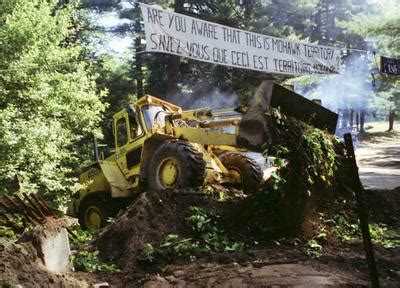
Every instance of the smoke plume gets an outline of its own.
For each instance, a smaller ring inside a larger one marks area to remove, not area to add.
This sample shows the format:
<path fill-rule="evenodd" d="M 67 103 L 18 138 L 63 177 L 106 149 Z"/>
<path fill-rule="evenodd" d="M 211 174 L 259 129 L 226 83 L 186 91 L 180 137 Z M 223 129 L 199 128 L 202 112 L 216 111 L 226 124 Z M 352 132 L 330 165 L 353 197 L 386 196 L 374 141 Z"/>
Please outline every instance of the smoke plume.
<path fill-rule="evenodd" d="M 369 64 L 370 63 L 369 59 L 370 55 L 366 54 L 355 53 L 346 58 L 344 66 L 344 70 L 343 74 L 327 76 L 324 80 L 306 87 L 295 86 L 296 92 L 310 99 L 321 99 L 323 106 L 329 109 L 337 112 L 341 109 L 367 110 L 374 94 L 374 88 L 371 83 L 371 74 Z"/>

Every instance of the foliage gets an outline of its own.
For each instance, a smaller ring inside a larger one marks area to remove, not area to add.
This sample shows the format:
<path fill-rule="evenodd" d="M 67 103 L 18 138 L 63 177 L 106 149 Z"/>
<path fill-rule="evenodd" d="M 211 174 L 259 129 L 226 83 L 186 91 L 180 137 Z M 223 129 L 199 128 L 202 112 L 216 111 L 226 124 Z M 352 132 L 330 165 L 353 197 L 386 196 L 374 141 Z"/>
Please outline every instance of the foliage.
<path fill-rule="evenodd" d="M 264 151 L 264 156 L 272 155 L 276 155 L 275 165 L 278 169 L 272 175 L 272 181 L 274 190 L 278 190 L 282 193 L 286 193 L 284 190 L 296 185 L 310 196 L 313 185 L 318 183 L 328 187 L 332 185 L 332 183 L 339 159 L 334 148 L 334 144 L 338 143 L 337 139 L 331 138 L 323 131 L 300 123 L 294 124 L 296 120 L 292 120 L 288 119 L 277 110 L 273 110 L 271 116 L 278 131 L 283 131 L 278 135 L 281 135 L 280 144 L 272 146 Z M 293 133 L 286 133 L 290 129 Z"/>
<path fill-rule="evenodd" d="M 332 219 L 325 220 L 325 223 L 331 225 L 333 233 L 343 241 L 347 241 L 359 236 L 359 231 L 360 233 L 359 226 L 355 223 L 349 223 L 349 222 L 345 216 L 340 214 L 336 214 Z"/>
<path fill-rule="evenodd" d="M 321 244 L 315 239 L 314 238 L 306 242 L 305 246 L 306 250 L 306 254 L 311 257 L 315 258 L 319 258 L 321 256 L 322 248 L 323 248 Z"/>
<path fill-rule="evenodd" d="M 0 157 L 2 161 L 0 168 L 0 193 L 6 192 L 11 193 L 16 191 L 32 193 L 39 192 L 54 203 L 60 203 L 72 192 L 76 191 L 80 188 L 76 178 L 70 176 L 72 172 L 90 158 L 87 147 L 88 140 L 85 136 L 93 134 L 100 135 L 98 127 L 105 106 L 100 101 L 104 93 L 98 92 L 94 81 L 95 75 L 91 66 L 80 59 L 81 48 L 74 40 L 74 7 L 70 5 L 58 5 L 58 1 L 53 0 L 49 1 L 40 0 L 30 1 L 8 0 L 0 2 L 0 81 Z"/>
<path fill-rule="evenodd" d="M 17 214 L 13 215 L 7 214 L 7 215 L 8 216 L 4 217 L 4 220 L 0 218 L 0 238 L 3 237 L 7 238 L 12 241 L 16 241 L 24 232 L 29 231 L 32 227 L 30 223 L 25 220 L 25 218 Z"/>
<path fill-rule="evenodd" d="M 112 264 L 108 264 L 101 261 L 98 256 L 99 252 L 98 250 L 94 251 L 81 251 L 74 255 L 71 255 L 70 258 L 74 266 L 75 270 L 79 271 L 88 272 L 93 273 L 91 272 L 105 271 L 114 272 L 118 272 L 119 270 Z"/>
<path fill-rule="evenodd" d="M 281 176 L 279 171 L 285 167 L 286 167 L 287 163 L 284 158 L 289 152 L 288 148 L 280 145 L 276 145 L 274 148 L 275 157 L 273 165 L 277 170 L 272 172 L 271 174 L 271 178 L 270 183 L 271 181 L 273 190 L 277 191 L 281 191 L 284 187 L 286 180 L 282 177 Z M 268 153 L 267 155 L 268 150 L 264 150 L 263 156 L 267 159 L 268 155 Z"/>
<path fill-rule="evenodd" d="M 223 189 L 220 187 L 215 187 L 211 185 L 212 186 L 208 185 L 202 187 L 202 192 L 209 195 L 213 198 L 217 200 L 217 201 L 221 201 L 221 202 L 229 200 L 232 198 L 230 194 L 227 190 Z"/>
<path fill-rule="evenodd" d="M 143 246 L 143 248 L 141 252 L 138 257 L 138 260 L 143 262 L 146 263 L 152 263 L 155 259 L 155 255 L 156 253 L 154 248 L 151 244 L 147 243 Z"/>
<path fill-rule="evenodd" d="M 254 235 L 267 239 L 272 236 L 292 236 L 299 232 L 310 210 L 310 206 L 317 202 L 333 196 L 339 179 L 345 167 L 343 163 L 344 147 L 336 138 L 299 120 L 286 116 L 276 109 L 272 109 L 267 116 L 273 141 L 274 142 L 264 148 L 264 157 L 275 156 L 275 171 L 267 181 L 262 193 L 256 194 L 251 201 L 252 211 L 249 215 L 248 225 Z"/>
<path fill-rule="evenodd" d="M 382 245 L 384 248 L 389 249 L 393 248 L 400 247 L 400 233 L 392 229 L 385 224 L 381 223 L 373 223 L 369 225 L 369 228 L 371 236 L 371 237 L 375 242 L 376 243 Z"/>
<path fill-rule="evenodd" d="M 344 241 L 349 241 L 353 239 L 361 239 L 361 231 L 359 226 L 359 222 L 351 222 L 346 215 L 342 214 L 337 214 L 330 219 L 326 219 L 324 222 L 329 226 L 330 226 L 335 236 Z M 392 229 L 385 224 L 381 223 L 373 223 L 369 225 L 369 230 L 372 240 L 376 243 L 387 249 L 395 248 L 400 246 L 400 233 Z"/>
<path fill-rule="evenodd" d="M 92 240 L 94 236 L 97 231 L 96 229 L 83 230 L 80 225 L 75 225 L 70 228 L 76 237 L 76 238 L 73 239 L 72 242 L 74 245 L 80 245 Z"/>
<path fill-rule="evenodd" d="M 165 237 L 165 238 L 162 244 L 161 243 L 161 247 L 166 249 L 170 254 L 179 256 L 183 256 L 194 255 L 202 253 L 210 252 L 210 249 L 208 249 L 202 245 L 197 241 L 192 241 L 192 239 L 190 238 L 182 238 L 175 234 L 170 234 Z"/>
<path fill-rule="evenodd" d="M 70 256 L 70 259 L 76 271 L 92 272 L 103 271 L 115 272 L 119 271 L 115 265 L 102 262 L 99 258 L 99 250 L 93 251 L 80 251 Z M 72 244 L 77 247 L 78 247 L 92 240 L 94 236 L 97 231 L 96 229 L 84 230 L 79 225 L 75 225 L 70 228 L 76 237 L 72 240 Z"/>
<path fill-rule="evenodd" d="M 202 208 L 192 206 L 190 209 L 192 215 L 186 219 L 191 226 L 193 234 L 193 238 L 183 238 L 174 234 L 167 235 L 160 247 L 166 248 L 168 252 L 178 256 L 191 255 L 196 255 L 213 251 L 216 252 L 240 252 L 244 250 L 244 244 L 241 242 L 230 241 L 223 230 L 218 227 L 218 220 L 220 216 L 213 212 L 206 213 Z"/>
<path fill-rule="evenodd" d="M 218 227 L 219 220 L 220 216 L 213 212 L 207 213 L 201 208 L 192 206 L 190 209 L 193 214 L 187 219 L 189 224 L 191 224 L 192 229 L 195 234 L 200 240 L 204 241 L 206 247 L 214 251 L 237 252 L 242 251 L 244 247 L 243 243 L 229 241 L 223 230 Z"/>
<path fill-rule="evenodd" d="M 17 236 L 14 230 L 10 227 L 1 225 L 0 228 L 0 238 L 7 238 L 14 241 L 17 239 Z"/>
<path fill-rule="evenodd" d="M 105 142 L 111 147 L 114 147 L 114 141 L 112 133 L 112 118 L 114 114 L 122 109 L 128 103 L 136 101 L 136 95 L 134 95 L 134 82 L 129 72 L 131 64 L 127 59 L 116 59 L 110 56 L 99 56 L 97 62 L 97 68 L 99 71 L 99 77 L 96 79 L 97 87 L 108 91 L 108 95 L 103 100 L 109 104 L 103 114 L 103 120 L 101 124 Z"/>

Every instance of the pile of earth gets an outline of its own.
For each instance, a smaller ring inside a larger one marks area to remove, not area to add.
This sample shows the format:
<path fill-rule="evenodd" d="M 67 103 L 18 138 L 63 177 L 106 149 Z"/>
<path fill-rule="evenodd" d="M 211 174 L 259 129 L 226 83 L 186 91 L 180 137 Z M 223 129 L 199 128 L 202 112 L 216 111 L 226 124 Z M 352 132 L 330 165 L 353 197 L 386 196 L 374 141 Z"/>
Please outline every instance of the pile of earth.
<path fill-rule="evenodd" d="M 239 221 L 241 213 L 247 214 L 245 210 L 235 210 L 245 208 L 246 198 L 220 202 L 201 191 L 187 190 L 157 192 L 151 191 L 141 194 L 135 202 L 131 204 L 123 214 L 100 232 L 92 244 L 93 249 L 98 249 L 103 259 L 116 264 L 123 271 L 118 274 L 123 287 L 134 287 L 141 284 L 146 287 L 195 286 L 199 285 L 246 286 L 253 286 L 271 284 L 282 284 L 279 279 L 285 277 L 286 284 L 299 285 L 305 281 L 320 286 L 339 286 L 343 285 L 368 286 L 368 269 L 361 240 L 345 243 L 328 236 L 318 259 L 309 256 L 304 246 L 294 241 L 271 236 L 269 241 L 257 241 L 257 236 L 250 232 L 246 235 L 243 229 L 232 230 L 235 226 L 240 228 Z M 146 243 L 158 248 L 168 234 L 175 234 L 190 238 L 191 229 L 185 220 L 190 214 L 189 206 L 196 206 L 209 211 L 218 211 L 221 215 L 221 222 L 232 237 L 245 242 L 246 251 L 233 253 L 213 252 L 198 256 L 194 262 L 187 257 L 163 258 L 151 264 L 143 266 L 138 258 Z M 387 286 L 395 286 L 400 284 L 400 248 L 386 249 L 376 245 L 375 252 L 381 277 L 381 283 Z M 367 191 L 369 206 L 377 208 L 380 202 L 374 200 L 385 196 L 374 197 L 374 191 Z M 396 191 L 387 191 L 390 196 Z M 337 207 L 332 205 L 332 214 Z M 114 276 L 109 276 L 111 283 Z M 325 209 L 324 213 L 331 213 Z M 229 219 L 236 213 L 236 217 Z"/>
<path fill-rule="evenodd" d="M 368 206 L 371 216 L 375 221 L 389 224 L 395 227 L 400 228 L 400 187 L 390 190 L 376 189 L 378 190 L 366 190 L 365 193 L 366 202 Z"/>
<path fill-rule="evenodd" d="M 53 273 L 49 271 L 45 264 L 43 254 L 43 248 L 42 244 L 49 235 L 54 235 L 62 230 L 62 224 L 57 220 L 50 218 L 43 224 L 37 225 L 31 230 L 25 233 L 19 238 L 17 242 L 11 241 L 6 241 L 6 238 L 0 240 L 0 287 L 16 287 L 21 284 L 24 287 L 62 287 L 66 286 L 71 287 L 81 287 L 87 285 L 86 281 L 79 278 L 79 274 L 72 273 L 71 269 L 67 269 L 67 273 Z"/>
<path fill-rule="evenodd" d="M 126 270 L 131 270 L 135 268 L 137 264 L 136 259 L 141 252 L 145 244 L 152 244 L 155 248 L 159 246 L 168 234 L 175 234 L 184 237 L 190 237 L 190 228 L 185 220 L 190 214 L 189 208 L 193 206 L 200 207 L 208 211 L 219 211 L 224 207 L 224 202 L 219 202 L 203 192 L 189 189 L 185 190 L 165 191 L 150 191 L 140 194 L 136 200 L 127 208 L 125 212 L 121 215 L 102 231 L 96 238 L 92 244 L 100 251 L 100 256 L 106 261 L 114 263 Z"/>
<path fill-rule="evenodd" d="M 242 211 L 235 210 L 247 199 L 233 197 L 233 200 L 221 202 L 203 191 L 185 190 L 181 191 L 147 192 L 143 193 L 112 223 L 102 229 L 90 246 L 93 249 L 99 249 L 104 260 L 117 264 L 122 271 L 114 273 L 106 272 L 94 273 L 71 272 L 60 274 L 55 274 L 47 271 L 41 261 L 36 248 L 33 243 L 15 243 L 0 241 L 0 264 L 1 286 L 8 287 L 20 284 L 26 287 L 52 287 L 56 286 L 81 287 L 103 282 L 107 282 L 114 287 L 176 287 L 199 286 L 247 287 L 273 285 L 336 286 L 368 286 L 368 271 L 361 241 L 355 241 L 344 244 L 328 238 L 324 244 L 319 258 L 310 257 L 304 247 L 291 239 L 272 238 L 268 241 L 257 243 L 251 233 L 246 234 L 240 228 L 237 233 L 230 231 L 232 236 L 246 242 L 246 251 L 233 253 L 213 252 L 199 256 L 194 262 L 187 257 L 178 257 L 174 259 L 163 259 L 154 265 L 143 266 L 138 260 L 138 256 L 148 242 L 157 248 L 168 234 L 175 234 L 190 237 L 191 230 L 186 220 L 190 213 L 189 206 L 196 206 L 208 211 L 216 211 L 221 214 L 223 225 L 234 228 L 235 223 L 229 223 L 228 219 L 236 211 L 238 220 Z M 398 287 L 400 283 L 399 273 L 400 269 L 400 249 L 385 249 L 375 245 L 375 253 L 383 287 Z M 367 199 L 372 211 L 388 211 L 380 214 L 374 213 L 372 218 L 387 221 L 386 214 L 395 215 L 400 204 L 398 197 L 399 190 L 389 191 L 366 191 Z M 332 211 L 338 207 L 332 206 Z"/>

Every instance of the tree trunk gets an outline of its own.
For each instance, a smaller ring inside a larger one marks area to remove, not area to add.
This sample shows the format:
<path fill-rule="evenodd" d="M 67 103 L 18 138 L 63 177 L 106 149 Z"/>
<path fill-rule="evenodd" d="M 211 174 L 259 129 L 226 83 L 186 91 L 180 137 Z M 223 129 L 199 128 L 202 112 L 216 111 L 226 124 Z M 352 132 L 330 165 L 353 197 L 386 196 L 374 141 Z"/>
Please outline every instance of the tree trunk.
<path fill-rule="evenodd" d="M 352 108 L 350 111 L 350 127 L 351 131 L 353 130 L 354 120 L 354 111 Z"/>
<path fill-rule="evenodd" d="M 389 127 L 388 131 L 392 131 L 394 127 L 394 126 L 395 110 L 392 110 L 392 108 L 389 112 Z"/>
<path fill-rule="evenodd" d="M 360 121 L 360 112 L 358 112 L 360 111 L 356 112 L 356 130 L 357 132 L 360 131 L 359 125 Z"/>
<path fill-rule="evenodd" d="M 141 38 L 137 36 L 135 40 L 135 61 L 137 89 L 137 98 L 139 98 L 143 96 L 144 95 L 143 82 L 142 64 L 140 50 L 139 45 L 140 47 Z"/>
<path fill-rule="evenodd" d="M 141 52 L 141 37 L 138 35 L 141 31 L 140 17 L 139 16 L 140 11 L 139 3 L 136 2 L 135 5 L 135 19 L 135 57 L 135 70 L 136 85 L 137 83 L 136 92 L 137 98 L 139 98 L 143 96 L 144 95 L 143 82 L 142 61 Z"/>
<path fill-rule="evenodd" d="M 180 56 L 170 55 L 167 67 L 167 87 L 166 98 L 167 100 L 171 100 L 178 92 L 178 84 L 180 77 Z M 183 6 L 185 2 L 185 0 L 175 0 L 174 7 L 174 11 L 178 13 L 183 13 L 184 11 Z"/>
<path fill-rule="evenodd" d="M 361 110 L 360 113 L 360 133 L 364 133 L 365 131 L 364 127 L 365 121 L 365 110 Z"/>

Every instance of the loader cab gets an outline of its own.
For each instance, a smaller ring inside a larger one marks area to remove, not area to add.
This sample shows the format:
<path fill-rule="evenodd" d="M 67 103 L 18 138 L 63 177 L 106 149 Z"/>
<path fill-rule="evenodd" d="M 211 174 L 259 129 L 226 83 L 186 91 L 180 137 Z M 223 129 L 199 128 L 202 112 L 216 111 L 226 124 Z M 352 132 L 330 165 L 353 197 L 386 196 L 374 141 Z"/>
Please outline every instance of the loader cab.
<path fill-rule="evenodd" d="M 168 102 L 150 95 L 145 95 L 136 102 L 137 107 L 139 108 L 141 113 L 143 122 L 143 126 L 147 133 L 151 134 L 151 135 L 157 131 L 161 131 L 165 130 L 166 122 L 166 116 L 172 113 L 181 113 L 182 111 L 181 107 L 180 107 Z"/>
<path fill-rule="evenodd" d="M 131 179 L 133 187 L 139 183 L 140 166 L 141 154 L 144 142 L 146 138 L 141 120 L 135 106 L 131 104 L 125 107 L 125 109 L 115 114 L 113 118 L 113 129 L 115 145 L 115 154 L 112 156 L 126 179 Z"/>
<path fill-rule="evenodd" d="M 131 105 L 127 105 L 125 109 L 121 111 L 114 115 L 113 130 L 115 145 L 116 150 L 119 150 L 126 145 L 134 141 L 143 136 L 143 130 L 138 116 L 135 108 Z"/>
<path fill-rule="evenodd" d="M 148 130 L 156 129 L 160 129 L 164 128 L 166 124 L 165 121 L 165 116 L 171 113 L 171 111 L 166 107 L 162 105 L 147 104 L 149 105 L 145 105 L 141 108 L 143 115 L 144 121 Z"/>

